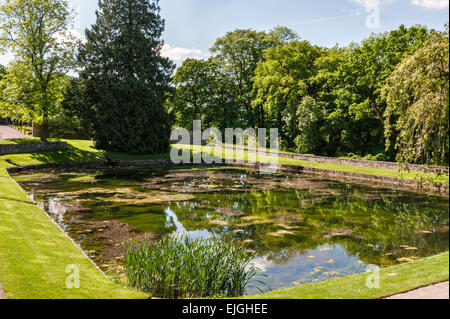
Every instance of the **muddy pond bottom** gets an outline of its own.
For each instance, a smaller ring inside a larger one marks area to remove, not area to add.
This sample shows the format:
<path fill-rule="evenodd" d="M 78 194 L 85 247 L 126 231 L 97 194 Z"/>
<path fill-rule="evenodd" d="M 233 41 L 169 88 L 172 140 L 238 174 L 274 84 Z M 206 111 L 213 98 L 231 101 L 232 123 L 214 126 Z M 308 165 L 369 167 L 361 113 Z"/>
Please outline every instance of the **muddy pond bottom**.
<path fill-rule="evenodd" d="M 124 256 L 123 242 L 130 239 L 148 238 L 156 240 L 165 236 L 175 236 L 233 238 L 245 244 L 258 256 L 251 262 L 266 276 L 256 278 L 263 282 L 257 286 L 264 291 L 295 286 L 363 272 L 437 254 L 449 250 L 449 204 L 446 198 L 346 182 L 334 181 L 306 175 L 260 175 L 252 170 L 217 168 L 213 169 L 134 170 L 130 169 L 79 171 L 37 171 L 14 177 L 36 202 L 44 208 L 102 269 L 111 274 L 123 273 L 122 261 Z M 256 286 L 249 286 L 247 294 L 259 293 Z"/>

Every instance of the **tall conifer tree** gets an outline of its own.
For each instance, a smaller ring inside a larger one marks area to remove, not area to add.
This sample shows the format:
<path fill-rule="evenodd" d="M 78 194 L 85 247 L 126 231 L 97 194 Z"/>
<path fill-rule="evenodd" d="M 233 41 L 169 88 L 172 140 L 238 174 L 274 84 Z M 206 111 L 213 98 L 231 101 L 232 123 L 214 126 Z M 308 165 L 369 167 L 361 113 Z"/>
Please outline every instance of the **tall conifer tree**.
<path fill-rule="evenodd" d="M 86 33 L 87 41 L 80 50 L 80 61 L 84 67 L 80 74 L 83 83 L 84 97 L 83 105 L 78 106 L 80 113 L 93 129 L 93 138 L 97 147 L 108 150 L 144 154 L 149 154 L 166 152 L 169 146 L 170 128 L 169 118 L 164 107 L 165 94 L 169 88 L 170 79 L 174 66 L 170 60 L 159 55 L 163 44 L 161 37 L 164 30 L 164 21 L 160 15 L 159 0 L 100 0 L 96 22 Z"/>

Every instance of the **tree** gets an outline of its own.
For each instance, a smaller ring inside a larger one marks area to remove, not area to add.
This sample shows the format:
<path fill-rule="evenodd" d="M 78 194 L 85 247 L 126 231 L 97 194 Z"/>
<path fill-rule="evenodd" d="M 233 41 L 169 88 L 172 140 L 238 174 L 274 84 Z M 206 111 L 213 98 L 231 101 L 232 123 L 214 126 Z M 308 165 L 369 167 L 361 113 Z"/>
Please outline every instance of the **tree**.
<path fill-rule="evenodd" d="M 254 109 L 250 106 L 253 98 L 252 91 L 252 80 L 258 62 L 264 59 L 264 51 L 269 48 L 275 45 L 274 40 L 265 33 L 252 30 L 243 30 L 239 29 L 228 33 L 223 37 L 217 40 L 211 50 L 218 62 L 224 73 L 233 81 L 234 85 L 232 94 L 233 98 L 233 108 L 239 116 L 241 126 L 248 127 L 255 126 L 256 121 Z"/>
<path fill-rule="evenodd" d="M 2 111 L 6 116 L 16 120 L 20 120 L 27 121 L 39 119 L 39 113 L 41 100 L 39 94 L 33 94 L 34 92 L 39 91 L 38 83 L 33 75 L 33 72 L 22 63 L 13 60 L 10 64 L 0 83 L 3 89 L 0 94 L 0 107 Z M 47 94 L 52 96 L 52 101 L 56 102 L 54 99 L 55 88 L 50 88 L 50 85 L 47 89 Z M 51 86 L 59 82 L 57 81 L 51 81 Z"/>
<path fill-rule="evenodd" d="M 20 108 L 26 116 L 38 121 L 42 121 L 43 129 L 42 141 L 46 140 L 48 136 L 48 122 L 50 114 L 56 105 L 59 92 L 54 92 L 59 86 L 62 77 L 75 66 L 75 38 L 68 30 L 72 21 L 73 16 L 66 0 L 6 0 L 4 4 L 0 6 L 0 44 L 6 48 L 10 48 L 14 54 L 15 59 L 7 74 L 2 80 L 3 86 L 7 82 L 7 89 L 3 93 L 3 107 L 7 109 Z"/>
<path fill-rule="evenodd" d="M 209 124 L 204 122 L 207 116 L 208 108 L 212 108 L 211 99 L 215 80 L 213 76 L 213 65 L 210 60 L 186 59 L 178 69 L 176 73 L 172 78 L 172 82 L 176 87 L 173 93 L 168 100 L 168 105 L 171 113 L 174 113 L 176 120 L 176 124 L 181 127 L 193 130 L 193 120 L 201 120 L 205 126 Z"/>
<path fill-rule="evenodd" d="M 230 80 L 221 70 L 215 58 L 210 58 L 206 60 L 192 59 L 185 60 L 172 79 L 175 89 L 170 95 L 167 101 L 168 110 L 175 116 L 176 125 L 183 128 L 192 129 L 194 120 L 201 120 L 205 129 L 213 126 L 223 130 L 228 127 L 233 127 L 236 122 L 237 117 L 231 104 L 232 99 L 233 85 Z"/>
<path fill-rule="evenodd" d="M 295 138 L 295 142 L 297 146 L 297 151 L 304 154 L 318 154 L 321 150 L 320 148 L 325 144 L 322 135 L 323 123 L 326 113 L 319 103 L 317 103 L 311 96 L 305 96 L 302 100 L 297 110 L 297 114 L 299 134 Z"/>
<path fill-rule="evenodd" d="M 94 141 L 97 147 L 103 149 L 141 154 L 161 153 L 168 151 L 171 126 L 164 104 L 174 66 L 169 59 L 161 57 L 160 53 L 163 43 L 161 36 L 164 30 L 164 21 L 160 15 L 159 0 L 100 0 L 96 22 L 90 30 L 86 30 L 87 41 L 80 50 L 80 61 L 84 68 L 79 75 L 84 82 L 84 104 L 79 109 L 79 116 L 83 121 L 91 123 Z"/>
<path fill-rule="evenodd" d="M 223 130 L 228 127 L 251 127 L 262 126 L 260 119 L 261 105 L 252 109 L 251 104 L 254 96 L 252 79 L 258 62 L 264 60 L 266 50 L 277 45 L 284 45 L 298 38 L 297 34 L 288 28 L 282 27 L 277 27 L 267 33 L 250 30 L 237 30 L 228 33 L 223 37 L 217 40 L 211 50 L 215 55 L 206 60 L 189 59 L 184 62 L 172 79 L 175 86 L 174 92 L 170 97 L 167 104 L 170 111 L 175 114 L 177 124 L 184 127 L 191 128 L 193 119 L 201 119 L 206 128 L 213 125 Z"/>
<path fill-rule="evenodd" d="M 315 66 L 317 73 L 310 79 L 311 95 L 314 99 L 315 103 L 322 109 L 324 118 L 322 123 L 321 136 L 323 140 L 322 147 L 314 152 L 314 154 L 330 156 L 334 157 L 338 154 L 346 154 L 346 144 L 353 145 L 354 141 L 349 143 L 348 137 L 358 138 L 357 132 L 353 133 L 352 120 L 348 114 L 348 105 L 341 103 L 339 97 L 342 83 L 341 80 L 340 67 L 345 61 L 346 48 L 334 47 L 333 48 L 324 50 L 321 56 L 316 59 Z"/>
<path fill-rule="evenodd" d="M 387 108 L 385 113 L 387 146 L 393 143 L 398 151 L 397 159 L 403 163 L 411 163 L 449 165 L 449 36 L 448 29 L 444 32 L 435 32 L 425 46 L 399 64 L 387 80 L 383 89 L 384 95 L 387 100 Z"/>
<path fill-rule="evenodd" d="M 6 112 L 2 111 L 4 112 L 1 111 L 1 102 L 3 94 L 4 86 L 2 86 L 1 81 L 5 75 L 6 73 L 6 68 L 2 65 L 0 63 L 0 113 L 3 117 L 4 115 L 5 114 L 1 114 Z"/>
<path fill-rule="evenodd" d="M 256 108 L 261 107 L 262 109 L 260 113 L 262 117 L 260 121 L 267 127 L 276 127 L 281 129 L 282 137 L 285 147 L 290 148 L 295 146 L 292 136 L 292 128 L 297 129 L 297 123 L 290 121 L 283 123 L 283 117 L 287 117 L 292 118 L 296 116 L 298 107 L 303 97 L 309 94 L 310 85 L 309 80 L 315 74 L 316 70 L 314 66 L 316 60 L 321 54 L 321 49 L 312 45 L 307 41 L 294 41 L 286 45 L 282 45 L 268 49 L 265 54 L 265 59 L 258 64 L 253 81 L 254 85 L 253 87 L 255 97 L 251 105 Z"/>
<path fill-rule="evenodd" d="M 340 66 L 340 80 L 341 84 L 337 96 L 337 103 L 346 106 L 348 115 L 359 140 L 356 145 L 351 137 L 354 133 L 348 132 L 347 136 L 349 137 L 347 145 L 352 146 L 357 154 L 363 156 L 374 152 L 378 153 L 384 151 L 384 120 L 383 115 L 386 108 L 386 102 L 381 93 L 385 80 L 405 57 L 410 55 L 423 46 L 429 36 L 429 32 L 425 27 L 415 26 L 408 28 L 400 25 L 399 29 L 385 33 L 375 34 L 364 40 L 359 45 L 353 44 L 347 49 L 344 63 Z"/>
<path fill-rule="evenodd" d="M 280 26 L 278 26 L 268 32 L 268 36 L 274 44 L 275 46 L 278 45 L 285 45 L 291 42 L 295 41 L 299 41 L 300 39 L 299 35 L 294 31 L 293 30 L 286 27 Z"/>

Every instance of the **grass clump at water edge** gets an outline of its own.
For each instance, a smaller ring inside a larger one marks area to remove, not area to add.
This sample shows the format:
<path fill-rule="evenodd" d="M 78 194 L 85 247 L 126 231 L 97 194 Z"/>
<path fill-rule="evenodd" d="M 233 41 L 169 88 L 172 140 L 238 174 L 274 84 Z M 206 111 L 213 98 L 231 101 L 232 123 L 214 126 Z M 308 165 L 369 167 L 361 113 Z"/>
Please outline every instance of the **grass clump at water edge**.
<path fill-rule="evenodd" d="M 255 255 L 247 252 L 246 247 L 233 240 L 222 241 L 216 238 L 206 239 L 175 238 L 167 237 L 156 243 L 149 240 L 126 242 L 125 268 L 130 286 L 151 294 L 155 297 L 166 298 L 196 298 L 219 297 L 234 297 L 243 296 L 249 284 L 262 283 L 254 279 L 258 274 L 256 268 L 250 264 Z"/>

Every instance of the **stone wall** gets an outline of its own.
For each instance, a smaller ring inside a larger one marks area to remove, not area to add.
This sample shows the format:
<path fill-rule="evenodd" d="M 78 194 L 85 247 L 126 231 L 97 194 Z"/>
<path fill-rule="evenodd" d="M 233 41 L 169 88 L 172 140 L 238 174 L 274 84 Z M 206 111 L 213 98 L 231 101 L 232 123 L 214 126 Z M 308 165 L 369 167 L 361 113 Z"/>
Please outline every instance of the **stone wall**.
<path fill-rule="evenodd" d="M 68 146 L 66 142 L 57 142 L 55 143 L 34 143 L 12 144 L 8 144 L 0 145 L 0 155 L 13 154 L 19 154 L 39 152 L 47 151 L 66 150 Z"/>
<path fill-rule="evenodd" d="M 343 165 L 354 166 L 385 169 L 399 170 L 399 164 L 395 162 L 371 161 L 365 160 L 361 160 L 338 158 L 304 155 L 300 155 L 283 153 L 279 153 L 279 157 L 289 158 L 297 160 L 306 161 L 317 163 L 342 164 Z M 416 172 L 421 172 L 425 171 L 429 173 L 442 174 L 449 174 L 449 167 L 435 166 L 413 165 L 408 165 L 409 170 Z M 235 149 L 242 151 L 247 149 L 237 148 Z M 225 148 L 230 148 L 232 147 L 225 146 Z"/>
<path fill-rule="evenodd" d="M 192 145 L 203 145 L 203 146 L 207 145 L 208 142 L 211 137 L 211 135 L 209 131 L 202 131 L 202 138 L 203 138 L 200 143 L 195 143 L 194 140 L 194 135 L 193 131 L 189 131 L 189 135 L 190 139 L 189 144 Z M 173 129 L 173 134 L 179 138 L 171 141 L 171 143 L 176 144 L 180 143 L 181 141 L 181 135 L 185 132 L 184 129 L 175 129 L 174 131 Z"/>
<path fill-rule="evenodd" d="M 10 124 L 10 120 L 7 118 L 0 118 L 0 125 L 8 125 Z"/>
<path fill-rule="evenodd" d="M 361 183 L 364 183 L 371 186 L 389 186 L 398 189 L 410 191 L 417 191 L 428 194 L 442 196 L 448 198 L 449 196 L 449 185 L 435 182 L 431 182 L 414 180 L 403 179 L 394 177 L 380 176 L 358 173 L 320 169 L 307 166 L 287 165 L 278 165 L 278 173 L 299 174 L 307 174 L 313 176 L 322 176 L 322 177 L 340 181 L 344 180 Z M 260 169 L 260 164 L 246 164 L 230 164 L 229 166 L 250 168 L 258 170 Z"/>

